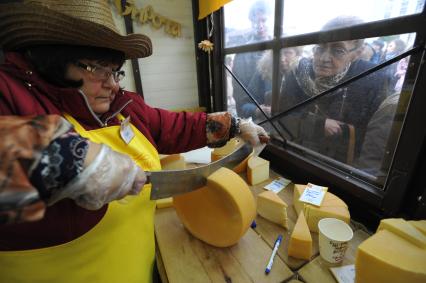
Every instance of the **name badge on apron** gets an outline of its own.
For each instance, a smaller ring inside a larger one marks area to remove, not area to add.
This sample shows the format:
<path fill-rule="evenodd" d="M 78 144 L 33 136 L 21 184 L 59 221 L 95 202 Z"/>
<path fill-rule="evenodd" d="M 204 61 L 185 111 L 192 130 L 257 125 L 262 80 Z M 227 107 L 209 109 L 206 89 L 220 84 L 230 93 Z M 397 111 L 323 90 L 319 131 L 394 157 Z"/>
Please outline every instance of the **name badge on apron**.
<path fill-rule="evenodd" d="M 132 139 L 133 139 L 135 135 L 131 127 L 130 121 L 130 117 L 129 115 L 126 119 L 121 122 L 120 129 L 120 135 L 123 141 L 127 144 L 129 144 Z"/>

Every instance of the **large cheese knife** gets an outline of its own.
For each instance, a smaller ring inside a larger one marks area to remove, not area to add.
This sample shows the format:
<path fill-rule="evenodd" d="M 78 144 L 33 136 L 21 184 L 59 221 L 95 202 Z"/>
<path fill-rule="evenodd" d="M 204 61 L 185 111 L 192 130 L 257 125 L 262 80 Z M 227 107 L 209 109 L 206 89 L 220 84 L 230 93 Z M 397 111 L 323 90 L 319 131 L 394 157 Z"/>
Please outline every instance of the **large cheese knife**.
<path fill-rule="evenodd" d="M 253 150 L 252 146 L 246 143 L 242 143 L 239 147 L 230 154 L 221 159 L 204 166 L 191 169 L 179 170 L 175 170 L 155 171 L 147 172 L 148 180 L 152 185 L 150 198 L 153 200 L 170 197 L 181 194 L 193 191 L 206 185 L 207 177 L 217 170 L 222 167 L 233 168 L 240 163 L 251 154 Z"/>

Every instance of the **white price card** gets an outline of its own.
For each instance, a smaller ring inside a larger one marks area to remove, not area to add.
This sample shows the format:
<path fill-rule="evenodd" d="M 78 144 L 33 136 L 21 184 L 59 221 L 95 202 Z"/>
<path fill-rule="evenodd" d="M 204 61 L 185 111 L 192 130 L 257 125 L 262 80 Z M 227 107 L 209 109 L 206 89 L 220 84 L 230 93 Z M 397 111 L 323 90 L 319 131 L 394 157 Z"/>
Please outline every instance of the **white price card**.
<path fill-rule="evenodd" d="M 320 186 L 309 183 L 308 184 L 302 195 L 300 196 L 299 200 L 306 203 L 312 204 L 318 206 L 320 206 L 326 193 L 328 189 L 327 187 Z"/>
<path fill-rule="evenodd" d="M 355 279 L 355 267 L 353 263 L 352 265 L 348 265 L 337 267 L 332 267 L 330 268 L 331 272 L 337 281 L 337 282 L 342 283 L 354 283 Z"/>
<path fill-rule="evenodd" d="M 291 180 L 289 180 L 281 177 L 274 180 L 270 183 L 264 186 L 265 189 L 268 190 L 278 193 L 289 184 L 291 183 Z"/>

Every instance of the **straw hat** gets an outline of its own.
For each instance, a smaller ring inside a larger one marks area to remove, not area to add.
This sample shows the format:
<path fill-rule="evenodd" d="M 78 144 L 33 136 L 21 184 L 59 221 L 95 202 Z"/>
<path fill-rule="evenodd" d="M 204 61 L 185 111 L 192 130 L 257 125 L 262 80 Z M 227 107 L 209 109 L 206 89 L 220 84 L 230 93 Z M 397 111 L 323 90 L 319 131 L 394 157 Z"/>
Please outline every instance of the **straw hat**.
<path fill-rule="evenodd" d="M 63 44 L 102 47 L 122 51 L 127 59 L 146 57 L 152 54 L 152 46 L 150 38 L 141 34 L 120 35 L 114 24 L 108 0 L 28 0 L 23 3 L 0 4 L 0 46 L 5 50 L 16 50 L 20 48 L 34 45 Z"/>

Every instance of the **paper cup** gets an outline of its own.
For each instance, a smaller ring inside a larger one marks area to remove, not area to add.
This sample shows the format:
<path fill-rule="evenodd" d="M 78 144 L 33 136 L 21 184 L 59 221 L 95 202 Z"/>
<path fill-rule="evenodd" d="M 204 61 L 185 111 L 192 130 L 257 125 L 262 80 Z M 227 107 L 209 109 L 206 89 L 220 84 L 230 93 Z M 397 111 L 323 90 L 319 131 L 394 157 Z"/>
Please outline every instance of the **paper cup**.
<path fill-rule="evenodd" d="M 343 221 L 338 219 L 332 218 L 323 218 L 318 222 L 319 234 L 319 249 L 321 257 L 328 262 L 333 263 L 340 263 L 343 259 L 349 243 L 353 236 L 353 232 L 349 225 Z"/>

